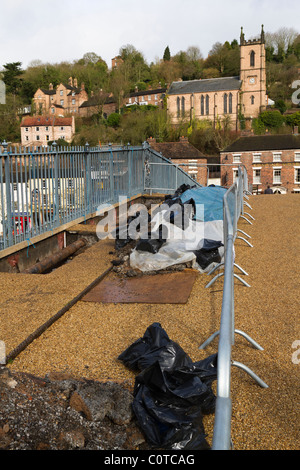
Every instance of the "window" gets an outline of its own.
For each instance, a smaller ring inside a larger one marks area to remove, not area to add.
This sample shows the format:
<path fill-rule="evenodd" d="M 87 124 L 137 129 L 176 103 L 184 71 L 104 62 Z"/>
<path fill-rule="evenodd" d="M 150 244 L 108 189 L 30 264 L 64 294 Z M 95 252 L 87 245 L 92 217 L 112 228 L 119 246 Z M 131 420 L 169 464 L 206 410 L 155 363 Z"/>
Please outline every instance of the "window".
<path fill-rule="evenodd" d="M 228 97 L 226 93 L 224 95 L 224 105 L 223 103 L 224 110 L 224 114 L 227 114 L 228 110 L 228 103 L 227 105 Z"/>
<path fill-rule="evenodd" d="M 233 183 L 237 180 L 238 176 L 238 169 L 233 169 Z"/>
<path fill-rule="evenodd" d="M 261 162 L 261 153 L 253 153 L 253 163 L 260 162 Z"/>
<path fill-rule="evenodd" d="M 251 103 L 251 105 L 254 105 L 255 101 L 255 97 L 252 95 L 250 99 Z"/>
<path fill-rule="evenodd" d="M 181 104 L 182 108 L 181 113 L 182 111 L 182 117 L 184 117 L 185 113 L 185 99 L 186 98 L 182 97 Z"/>
<path fill-rule="evenodd" d="M 194 170 L 196 169 L 197 171 L 197 160 L 188 160 L 189 165 L 189 169 L 192 170 L 192 169 Z"/>
<path fill-rule="evenodd" d="M 206 115 L 209 115 L 209 97 L 210 96 L 206 95 Z"/>
<path fill-rule="evenodd" d="M 47 125 L 45 129 L 47 132 L 49 129 Z"/>
<path fill-rule="evenodd" d="M 273 170 L 273 184 L 280 184 L 281 182 L 281 168 L 278 168 Z"/>
<path fill-rule="evenodd" d="M 63 131 L 64 129 L 63 125 L 61 128 L 60 126 L 60 130 Z"/>
<path fill-rule="evenodd" d="M 72 105 L 75 105 L 76 104 L 76 100 L 74 99 L 72 99 Z"/>
<path fill-rule="evenodd" d="M 29 141 L 29 137 L 27 135 L 26 137 L 26 141 Z"/>
<path fill-rule="evenodd" d="M 36 127 L 36 131 L 39 132 L 39 127 Z"/>
<path fill-rule="evenodd" d="M 295 152 L 295 161 L 300 161 L 300 152 Z"/>
<path fill-rule="evenodd" d="M 50 139 L 49 135 L 46 135 L 46 140 L 49 141 Z"/>
<path fill-rule="evenodd" d="M 151 101 L 151 95 L 148 95 L 148 101 Z"/>
<path fill-rule="evenodd" d="M 253 184 L 261 184 L 261 169 L 259 168 L 257 168 L 253 170 Z"/>
<path fill-rule="evenodd" d="M 277 153 L 273 153 L 273 161 L 276 162 L 281 162 L 281 152 L 275 152 Z"/>
<path fill-rule="evenodd" d="M 295 170 L 295 183 L 300 184 L 300 167 L 296 167 Z"/>
<path fill-rule="evenodd" d="M 40 139 L 39 135 L 37 135 L 36 138 L 37 141 L 41 140 Z"/>
<path fill-rule="evenodd" d="M 27 128 L 26 126 L 25 131 L 28 132 L 29 130 L 28 126 Z"/>
<path fill-rule="evenodd" d="M 204 113 L 204 97 L 202 94 L 201 99 L 201 114 L 203 117 Z"/>
<path fill-rule="evenodd" d="M 229 96 L 229 113 L 232 114 L 232 93 L 230 93 Z"/>
<path fill-rule="evenodd" d="M 177 117 L 180 117 L 180 99 L 181 98 L 177 97 Z"/>
<path fill-rule="evenodd" d="M 250 56 L 250 66 L 253 67 L 255 66 L 255 52 L 253 51 L 251 51 Z"/>
<path fill-rule="evenodd" d="M 155 100 L 159 99 L 158 98 L 158 95 L 156 93 L 155 95 Z"/>
<path fill-rule="evenodd" d="M 60 100 L 61 107 L 62 106 L 64 105 L 64 100 Z"/>
<path fill-rule="evenodd" d="M 233 156 L 233 163 L 241 163 L 241 154 L 236 154 L 234 155 Z"/>
<path fill-rule="evenodd" d="M 63 96 L 63 90 L 60 90 L 60 96 Z"/>
<path fill-rule="evenodd" d="M 53 114 L 55 113 L 55 108 L 51 108 L 52 115 Z"/>

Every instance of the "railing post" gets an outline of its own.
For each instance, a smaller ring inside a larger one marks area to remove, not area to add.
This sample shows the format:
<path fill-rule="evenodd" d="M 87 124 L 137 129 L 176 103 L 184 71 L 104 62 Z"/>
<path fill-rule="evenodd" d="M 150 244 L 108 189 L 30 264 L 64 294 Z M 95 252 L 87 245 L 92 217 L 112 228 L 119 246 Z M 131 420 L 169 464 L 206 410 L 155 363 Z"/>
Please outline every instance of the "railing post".
<path fill-rule="evenodd" d="M 86 179 L 86 186 L 85 191 L 86 197 L 85 210 L 85 214 L 88 215 L 91 211 L 91 195 L 92 197 L 91 190 L 92 190 L 91 183 L 91 157 L 89 145 L 87 142 L 85 145 L 84 153 L 85 151 L 85 159 Z"/>
<path fill-rule="evenodd" d="M 149 194 L 152 194 L 152 191 L 151 186 L 152 188 L 151 179 L 151 169 L 149 159 L 149 154 L 148 150 L 150 146 L 148 142 L 143 142 L 143 154 L 144 174 L 144 192 L 145 190 L 149 190 Z"/>
<path fill-rule="evenodd" d="M 110 142 L 109 145 L 109 168 L 110 186 L 110 198 L 112 203 L 114 200 L 114 189 L 115 191 L 114 184 L 114 165 L 112 148 L 112 144 Z"/>
<path fill-rule="evenodd" d="M 12 219 L 13 215 L 12 210 L 11 187 L 10 168 L 10 158 L 7 149 L 8 145 L 5 140 L 2 144 L 3 148 L 4 164 L 5 186 L 6 206 L 6 215 L 7 223 L 3 220 L 3 233 L 5 237 L 6 228 L 7 228 L 8 244 L 10 247 L 13 243 L 13 226 Z"/>
<path fill-rule="evenodd" d="M 131 191 L 132 171 L 132 150 L 131 152 L 129 148 L 130 144 L 129 142 L 127 145 L 127 153 L 128 171 L 128 198 L 132 197 L 131 196 Z"/>
<path fill-rule="evenodd" d="M 53 156 L 54 162 L 53 160 L 54 168 L 54 175 L 55 181 L 54 179 L 54 184 L 55 210 L 54 219 L 53 224 L 54 222 L 54 227 L 58 227 L 60 223 L 59 218 L 60 207 L 59 198 L 59 182 L 58 184 L 59 178 L 59 161 L 57 150 L 57 146 L 56 142 L 52 142 L 52 149 L 54 146 L 54 152 Z"/>

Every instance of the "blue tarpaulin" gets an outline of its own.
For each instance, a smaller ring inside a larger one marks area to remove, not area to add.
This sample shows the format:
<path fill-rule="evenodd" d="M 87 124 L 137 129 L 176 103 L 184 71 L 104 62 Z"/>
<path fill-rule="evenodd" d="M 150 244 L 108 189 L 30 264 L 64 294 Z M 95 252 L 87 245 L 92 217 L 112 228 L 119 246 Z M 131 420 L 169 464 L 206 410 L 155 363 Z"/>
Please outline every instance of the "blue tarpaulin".
<path fill-rule="evenodd" d="M 218 220 L 223 220 L 223 199 L 225 194 L 227 190 L 223 187 L 219 186 L 215 186 L 211 187 L 199 187 L 186 190 L 180 197 L 182 204 L 192 199 L 195 203 L 196 209 L 195 219 L 199 221 L 205 221 L 203 222 Z"/>

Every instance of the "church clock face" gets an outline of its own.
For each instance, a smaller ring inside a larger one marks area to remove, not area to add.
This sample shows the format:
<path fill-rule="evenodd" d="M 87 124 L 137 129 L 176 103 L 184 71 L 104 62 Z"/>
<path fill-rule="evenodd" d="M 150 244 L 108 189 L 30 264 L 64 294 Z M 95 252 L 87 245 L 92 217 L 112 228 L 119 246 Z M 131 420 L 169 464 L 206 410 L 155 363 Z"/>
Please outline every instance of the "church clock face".
<path fill-rule="evenodd" d="M 249 83 L 251 84 L 255 84 L 255 79 L 256 78 L 252 77 L 249 79 Z"/>

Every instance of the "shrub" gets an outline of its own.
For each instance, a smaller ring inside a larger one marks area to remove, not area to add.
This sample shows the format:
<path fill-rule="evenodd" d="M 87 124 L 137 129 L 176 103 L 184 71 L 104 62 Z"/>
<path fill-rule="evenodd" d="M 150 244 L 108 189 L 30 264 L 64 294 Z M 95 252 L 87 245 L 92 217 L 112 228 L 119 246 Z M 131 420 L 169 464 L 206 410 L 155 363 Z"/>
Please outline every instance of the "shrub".
<path fill-rule="evenodd" d="M 285 121 L 285 119 L 282 115 L 279 110 L 276 110 L 272 111 L 265 111 L 260 114 L 259 119 L 267 128 L 275 128 L 277 129 L 283 125 Z"/>
<path fill-rule="evenodd" d="M 106 122 L 109 127 L 117 128 L 120 124 L 121 116 L 117 113 L 113 113 L 109 115 Z"/>

